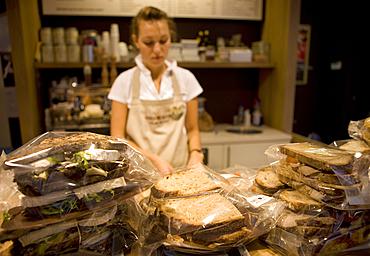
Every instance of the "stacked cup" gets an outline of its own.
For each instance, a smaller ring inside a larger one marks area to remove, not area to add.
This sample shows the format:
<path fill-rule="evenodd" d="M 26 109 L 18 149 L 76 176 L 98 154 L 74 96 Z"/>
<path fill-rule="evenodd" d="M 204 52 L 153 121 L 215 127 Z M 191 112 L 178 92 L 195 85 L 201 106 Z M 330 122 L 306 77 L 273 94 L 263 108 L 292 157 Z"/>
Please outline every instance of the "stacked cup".
<path fill-rule="evenodd" d="M 81 48 L 78 42 L 79 36 L 79 32 L 77 28 L 75 27 L 70 27 L 66 29 L 66 33 L 67 53 L 67 58 L 68 62 L 80 62 L 81 60 L 80 48 Z"/>
<path fill-rule="evenodd" d="M 67 62 L 67 48 L 65 42 L 65 29 L 62 27 L 57 27 L 52 29 L 52 33 L 54 46 L 54 52 L 55 62 Z"/>
<path fill-rule="evenodd" d="M 42 45 L 41 46 L 41 51 L 42 61 L 47 63 L 54 62 L 54 53 L 52 39 L 52 31 L 51 27 L 42 27 L 40 31 L 40 37 Z"/>

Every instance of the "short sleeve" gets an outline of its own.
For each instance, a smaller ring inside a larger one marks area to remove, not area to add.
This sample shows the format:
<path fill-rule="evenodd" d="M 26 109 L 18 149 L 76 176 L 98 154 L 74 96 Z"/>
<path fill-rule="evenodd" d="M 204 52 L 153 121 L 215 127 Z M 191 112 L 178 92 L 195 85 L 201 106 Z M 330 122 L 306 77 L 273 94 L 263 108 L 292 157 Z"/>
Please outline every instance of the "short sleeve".
<path fill-rule="evenodd" d="M 125 104 L 129 104 L 132 94 L 132 89 L 131 89 L 133 74 L 135 68 L 132 68 L 120 74 L 115 80 L 112 86 L 108 95 L 108 99 Z"/>

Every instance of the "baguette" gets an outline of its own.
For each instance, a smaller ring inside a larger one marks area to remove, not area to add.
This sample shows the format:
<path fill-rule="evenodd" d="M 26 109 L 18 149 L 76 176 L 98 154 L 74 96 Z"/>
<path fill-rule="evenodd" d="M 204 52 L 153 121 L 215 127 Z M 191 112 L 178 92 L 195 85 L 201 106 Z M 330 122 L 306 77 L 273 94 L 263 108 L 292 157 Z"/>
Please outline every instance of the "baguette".
<path fill-rule="evenodd" d="M 344 169 L 349 169 L 351 163 L 353 154 L 345 151 L 315 145 L 307 143 L 294 143 L 290 144 L 279 146 L 279 150 L 284 154 L 294 158 L 300 162 L 307 165 L 311 166 L 317 169 L 326 171 L 332 173 L 332 166 L 340 166 Z"/>

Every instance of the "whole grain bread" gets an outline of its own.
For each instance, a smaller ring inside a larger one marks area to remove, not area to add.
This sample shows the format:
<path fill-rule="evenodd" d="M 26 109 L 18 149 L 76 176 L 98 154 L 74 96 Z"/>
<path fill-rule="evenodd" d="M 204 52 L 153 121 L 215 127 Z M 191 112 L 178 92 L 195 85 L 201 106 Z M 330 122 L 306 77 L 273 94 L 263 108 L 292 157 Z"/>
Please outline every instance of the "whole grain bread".
<path fill-rule="evenodd" d="M 279 179 L 298 190 L 307 194 L 316 199 L 322 201 L 335 201 L 337 202 L 345 200 L 346 193 L 350 193 L 352 195 L 361 194 L 361 184 L 359 183 L 353 185 L 345 186 L 333 184 L 322 182 L 318 179 L 314 178 L 310 178 L 298 172 L 294 171 L 292 167 L 288 165 L 277 165 L 276 170 Z M 297 184 L 292 181 L 302 183 L 308 186 L 313 189 L 304 188 L 302 184 L 297 189 Z"/>
<path fill-rule="evenodd" d="M 300 226 L 308 226 L 323 227 L 328 226 L 330 227 L 334 225 L 336 221 L 336 219 L 330 216 L 323 216 L 316 214 L 313 215 L 309 214 L 302 213 L 298 214 L 294 212 L 287 210 L 285 210 L 277 223 L 277 226 L 284 228 L 290 228 Z"/>
<path fill-rule="evenodd" d="M 358 140 L 351 140 L 345 143 L 338 147 L 341 148 L 339 149 L 350 151 L 365 153 L 363 152 L 369 152 L 370 150 L 370 149 L 369 145 L 365 142 L 357 139 Z"/>
<path fill-rule="evenodd" d="M 259 170 L 256 176 L 255 181 L 261 188 L 266 193 L 271 195 L 278 191 L 278 190 L 286 188 L 286 185 L 279 180 L 275 172 L 272 168 L 273 167 L 269 166 Z"/>
<path fill-rule="evenodd" d="M 327 173 L 321 172 L 321 171 L 306 165 L 301 165 L 297 168 L 292 169 L 299 173 L 303 175 L 308 178 L 316 179 L 321 182 L 337 185 L 341 185 L 345 186 L 348 185 L 352 185 L 360 183 L 360 181 L 357 176 L 355 172 L 351 173 L 339 173 L 339 177 L 337 173 Z"/>
<path fill-rule="evenodd" d="M 215 232 L 211 230 L 213 229 L 208 230 L 208 229 L 201 230 L 196 232 L 188 233 L 182 236 L 186 242 L 187 241 L 193 242 L 199 244 L 203 244 L 212 247 L 212 244 L 216 243 L 224 245 L 233 244 L 238 242 L 244 238 L 249 236 L 249 235 L 253 232 L 245 227 L 243 227 L 233 232 L 227 233 L 229 232 Z"/>
<path fill-rule="evenodd" d="M 294 211 L 300 212 L 301 211 L 307 211 L 320 209 L 323 207 L 323 203 L 320 202 L 315 200 L 311 197 L 300 192 L 296 190 L 290 189 L 288 189 L 283 191 L 279 194 L 279 198 L 285 202 L 286 202 L 288 208 Z"/>
<path fill-rule="evenodd" d="M 294 172 L 292 177 L 291 172 L 290 172 L 286 170 L 286 166 L 277 166 L 277 172 L 278 179 L 292 188 L 302 193 L 315 199 L 316 200 L 321 201 L 323 200 L 328 196 L 323 193 L 312 188 L 307 185 L 305 185 L 302 181 L 297 181 L 298 178 L 300 180 L 300 178 L 294 177 Z"/>
<path fill-rule="evenodd" d="M 280 146 L 279 147 L 280 152 L 296 159 L 300 162 L 307 165 L 311 166 L 317 169 L 324 170 L 332 173 L 332 166 L 342 166 L 344 170 L 349 168 L 346 167 L 351 164 L 353 154 L 342 150 L 329 148 L 308 143 L 293 143 Z"/>
<path fill-rule="evenodd" d="M 159 206 L 160 222 L 169 229 L 169 233 L 172 235 L 176 235 L 179 233 L 193 232 L 197 230 L 212 229 L 216 232 L 222 232 L 225 234 L 231 233 L 243 227 L 245 218 L 241 213 L 229 200 L 217 193 L 203 195 L 173 199 L 167 199 Z"/>
<path fill-rule="evenodd" d="M 172 173 L 165 176 L 153 186 L 151 190 L 152 194 L 155 198 L 162 198 L 169 197 L 182 196 L 197 195 L 209 191 L 216 190 L 222 187 L 223 182 L 218 182 L 210 176 L 209 172 L 204 169 L 200 166 L 196 166 L 196 167 L 183 170 Z"/>

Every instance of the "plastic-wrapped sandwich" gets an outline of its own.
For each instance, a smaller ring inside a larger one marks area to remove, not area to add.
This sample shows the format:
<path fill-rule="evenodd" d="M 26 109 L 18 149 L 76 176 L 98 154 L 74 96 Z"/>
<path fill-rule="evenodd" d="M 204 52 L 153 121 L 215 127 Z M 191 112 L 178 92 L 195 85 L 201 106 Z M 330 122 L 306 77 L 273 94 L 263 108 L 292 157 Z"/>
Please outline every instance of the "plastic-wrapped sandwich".
<path fill-rule="evenodd" d="M 125 201 L 151 187 L 162 176 L 157 168 L 144 156 L 129 146 L 126 141 L 119 138 L 85 132 L 48 132 L 36 138 L 8 155 L 2 166 L 1 176 L 12 174 L 14 183 L 6 188 L 1 184 L 0 191 L 20 191 L 20 203 L 16 205 L 10 205 L 8 210 L 4 212 L 5 220 L 0 227 L 5 230 L 1 235 L 1 242 L 8 240 L 14 240 L 14 253 L 20 252 L 27 255 L 54 255 L 58 246 L 62 248 L 69 247 L 73 252 L 89 247 L 100 253 L 110 255 L 114 246 L 114 252 L 122 250 L 131 244 L 137 239 L 137 235 L 126 221 L 117 221 L 117 206 L 122 212 L 126 206 Z M 44 240 L 53 241 L 35 249 L 28 249 Z M 125 234 L 132 238 L 132 243 L 126 243 L 124 238 Z M 93 235 L 98 229 L 100 236 Z M 60 250 L 60 254 L 69 252 Z M 116 208 L 109 213 L 105 211 Z M 95 217 L 99 212 L 101 217 Z M 113 248 L 108 249 L 109 245 Z"/>
<path fill-rule="evenodd" d="M 274 178 L 288 186 L 275 192 L 274 196 L 285 203 L 286 209 L 275 227 L 264 239 L 269 245 L 275 248 L 284 255 L 306 256 L 311 255 L 325 255 L 329 253 L 342 251 L 349 248 L 355 248 L 370 239 L 370 220 L 369 216 L 370 210 L 369 183 L 368 171 L 370 164 L 368 154 L 355 151 L 347 151 L 309 143 L 293 143 L 284 145 L 275 145 L 266 150 L 266 154 L 275 160 L 270 164 L 275 173 Z"/>
<path fill-rule="evenodd" d="M 175 251 L 186 253 L 194 253 L 198 254 L 220 252 L 225 252 L 252 241 L 270 230 L 276 223 L 278 215 L 283 209 L 283 204 L 274 198 L 261 196 L 252 192 L 246 193 L 239 190 L 219 174 L 200 164 L 178 169 L 173 173 L 165 176 L 151 188 L 151 196 L 150 201 L 155 207 L 156 224 L 149 233 L 160 238 L 165 245 Z M 147 247 L 152 242 L 150 237 L 147 241 Z"/>

